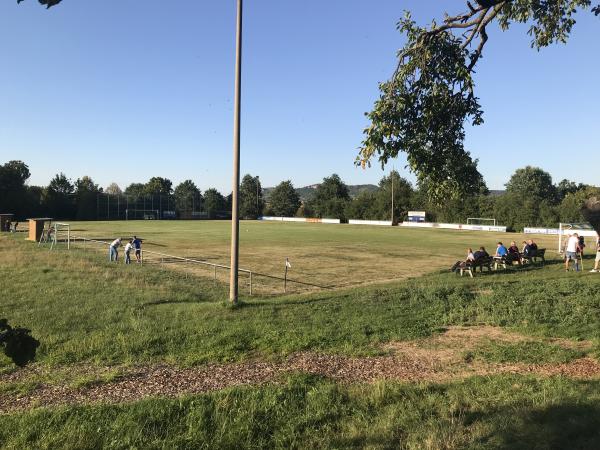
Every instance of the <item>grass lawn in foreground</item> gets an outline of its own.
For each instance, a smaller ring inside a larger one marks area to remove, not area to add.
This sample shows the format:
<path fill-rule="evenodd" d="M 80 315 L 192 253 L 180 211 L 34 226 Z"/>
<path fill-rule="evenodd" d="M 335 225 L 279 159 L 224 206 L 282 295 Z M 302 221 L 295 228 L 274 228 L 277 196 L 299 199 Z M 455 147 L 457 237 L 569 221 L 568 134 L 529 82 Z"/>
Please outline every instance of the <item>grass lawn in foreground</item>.
<path fill-rule="evenodd" d="M 289 278 L 321 286 L 339 288 L 408 278 L 447 268 L 457 260 L 466 258 L 466 247 L 477 248 L 484 245 L 492 255 L 499 240 L 507 244 L 513 239 L 519 243 L 527 237 L 522 234 L 515 234 L 350 225 L 242 221 L 240 225 L 240 267 L 269 275 L 283 277 L 286 257 L 290 259 L 292 266 Z M 145 239 L 145 249 L 173 255 L 191 257 L 229 266 L 230 221 L 114 221 L 109 222 L 72 222 L 72 233 L 81 236 L 111 240 L 117 237 L 140 236 Z M 258 277 L 255 282 L 258 293 L 281 293 L 283 286 L 281 282 Z M 548 247 L 547 256 L 551 258 L 557 246 L 556 237 L 544 236 L 536 239 L 542 247 Z M 192 270 L 204 276 L 213 276 L 212 269 L 200 266 L 171 265 L 181 270 Z M 222 270 L 217 273 L 221 281 L 228 281 L 228 271 Z M 290 284 L 290 289 L 296 291 L 307 290 L 306 286 Z M 247 289 L 247 275 L 241 274 L 242 289 Z M 102 257 L 108 250 L 102 247 Z"/>
<path fill-rule="evenodd" d="M 384 344 L 434 336 L 450 325 L 493 325 L 519 331 L 524 336 L 560 337 L 592 342 L 586 354 L 598 358 L 600 338 L 600 276 L 587 273 L 563 273 L 560 263 L 489 274 L 471 279 L 443 273 L 376 285 L 278 297 L 244 297 L 240 309 L 225 306 L 226 285 L 152 264 L 141 267 L 109 264 L 103 253 L 61 250 L 53 252 L 15 236 L 1 235 L 0 240 L 0 314 L 16 325 L 28 327 L 42 343 L 37 361 L 19 382 L 1 384 L 0 397 L 25 395 L 43 385 L 91 385 L 118 380 L 120 367 L 162 364 L 181 366 L 244 360 L 279 360 L 300 351 L 359 356 L 385 353 Z M 96 448 L 476 448 L 597 448 L 600 444 L 600 387 L 597 379 L 576 381 L 565 377 L 488 374 L 445 383 L 421 382 L 344 383 L 306 374 L 289 374 L 263 385 L 240 387 L 177 398 L 150 397 L 140 401 L 111 405 L 91 404 L 35 408 L 0 414 L 0 442 L 3 448 L 69 449 Z M 488 343 L 465 355 L 477 362 L 485 360 L 495 363 L 562 363 L 579 357 L 582 352 L 536 342 Z M 0 377 L 18 376 L 6 359 L 0 359 Z M 97 368 L 98 377 L 86 378 L 86 367 Z"/>
<path fill-rule="evenodd" d="M 382 343 L 428 336 L 446 326 L 485 324 L 512 327 L 531 334 L 593 340 L 600 336 L 600 278 L 595 274 L 563 273 L 560 264 L 532 267 L 527 270 L 503 271 L 470 279 L 446 273 L 382 285 L 286 296 L 278 298 L 244 297 L 242 306 L 235 310 L 225 306 L 226 286 L 201 277 L 195 277 L 155 266 L 115 265 L 95 253 L 63 250 L 53 252 L 13 237 L 3 236 L 0 240 L 0 292 L 0 314 L 16 325 L 28 327 L 42 341 L 38 359 L 43 364 L 60 365 L 85 362 L 95 364 L 128 364 L 163 361 L 185 365 L 246 359 L 258 356 L 269 358 L 284 356 L 302 350 L 357 355 L 380 353 Z"/>
<path fill-rule="evenodd" d="M 315 377 L 291 375 L 277 385 L 241 388 L 176 399 L 149 399 L 131 404 L 66 407 L 34 410 L 0 416 L 0 441 L 6 449 L 88 449 L 105 448 L 118 449 L 141 448 L 148 449 L 281 448 L 460 449 L 596 449 L 600 447 L 600 381 L 577 382 L 559 378 L 539 379 L 522 376 L 475 377 L 460 383 L 414 385 L 385 382 L 367 385 L 341 385 Z"/>

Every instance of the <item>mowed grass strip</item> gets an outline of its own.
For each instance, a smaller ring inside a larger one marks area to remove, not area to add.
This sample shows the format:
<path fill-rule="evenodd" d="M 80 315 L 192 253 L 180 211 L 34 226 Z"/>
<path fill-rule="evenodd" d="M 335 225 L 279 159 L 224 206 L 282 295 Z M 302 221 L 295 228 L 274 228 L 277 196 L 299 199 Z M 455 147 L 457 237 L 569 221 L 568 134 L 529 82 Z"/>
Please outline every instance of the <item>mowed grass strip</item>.
<path fill-rule="evenodd" d="M 509 243 L 512 239 L 519 243 L 527 236 L 515 234 L 368 226 L 324 224 L 242 221 L 240 225 L 240 263 L 242 268 L 269 275 L 283 277 L 286 257 L 293 263 L 289 278 L 321 286 L 339 288 L 414 277 L 447 268 L 457 260 L 466 258 L 466 248 L 484 246 L 493 254 L 499 240 Z M 145 249 L 173 255 L 191 257 L 229 266 L 230 221 L 112 221 L 108 222 L 71 222 L 73 235 L 109 239 L 136 235 L 145 238 Z M 256 277 L 256 292 L 282 294 L 283 283 Z M 548 247 L 548 258 L 557 247 L 556 237 L 536 237 L 541 247 Z M 211 269 L 187 264 L 178 268 L 213 277 Z M 290 289 L 297 292 L 311 290 L 305 286 L 290 283 Z M 226 281 L 228 274 L 224 271 L 218 271 L 219 280 Z M 243 289 L 247 290 L 246 275 L 242 275 Z"/>
<path fill-rule="evenodd" d="M 176 399 L 149 399 L 132 404 L 83 406 L 33 410 L 0 416 L 0 441 L 5 449 L 85 449 L 108 448 L 116 449 L 283 448 L 463 449 L 600 448 L 600 381 L 577 382 L 558 377 L 540 379 L 522 376 L 475 377 L 460 383 L 412 385 L 384 382 L 368 385 L 341 385 L 315 377 L 292 374 L 277 385 L 239 388 Z"/>
<path fill-rule="evenodd" d="M 77 363 L 112 365 L 165 362 L 181 365 L 192 365 L 210 362 L 227 362 L 255 358 L 269 359 L 283 357 L 304 350 L 355 356 L 382 354 L 382 343 L 415 339 L 428 336 L 450 325 L 490 324 L 514 328 L 529 334 L 591 340 L 597 347 L 591 351 L 596 356 L 600 331 L 600 298 L 598 291 L 600 279 L 591 274 L 563 273 L 558 265 L 520 272 L 506 272 L 470 279 L 443 274 L 376 287 L 367 287 L 279 298 L 245 298 L 240 309 L 225 307 L 226 286 L 153 266 L 128 266 L 112 264 L 92 253 L 59 251 L 53 252 L 13 238 L 1 237 L 0 244 L 2 259 L 0 263 L 0 315 L 16 325 L 28 327 L 41 342 L 38 359 L 43 365 L 62 366 Z M 11 366 L 4 358 L 1 364 L 6 368 Z"/>

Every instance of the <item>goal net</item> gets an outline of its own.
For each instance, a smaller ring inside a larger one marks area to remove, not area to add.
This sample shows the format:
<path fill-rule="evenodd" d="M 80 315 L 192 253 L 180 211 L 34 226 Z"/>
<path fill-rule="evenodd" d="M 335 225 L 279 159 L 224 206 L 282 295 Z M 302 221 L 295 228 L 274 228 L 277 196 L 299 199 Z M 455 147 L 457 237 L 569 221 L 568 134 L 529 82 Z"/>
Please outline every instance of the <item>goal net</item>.
<path fill-rule="evenodd" d="M 563 253 L 568 240 L 568 237 L 576 233 L 581 239 L 582 237 L 587 248 L 593 247 L 598 237 L 598 235 L 592 226 L 588 223 L 559 223 L 558 242 L 558 252 Z"/>
<path fill-rule="evenodd" d="M 125 211 L 126 220 L 158 220 L 160 217 L 159 210 L 137 209 L 129 209 L 128 207 Z"/>
<path fill-rule="evenodd" d="M 70 249 L 71 236 L 70 229 L 70 224 L 66 223 L 55 222 L 51 224 L 43 230 L 39 240 L 38 245 L 46 244 L 50 244 L 51 251 L 59 245 L 64 245 L 68 249 Z"/>
<path fill-rule="evenodd" d="M 496 219 L 494 218 L 467 218 L 467 225 L 481 225 L 496 226 Z"/>

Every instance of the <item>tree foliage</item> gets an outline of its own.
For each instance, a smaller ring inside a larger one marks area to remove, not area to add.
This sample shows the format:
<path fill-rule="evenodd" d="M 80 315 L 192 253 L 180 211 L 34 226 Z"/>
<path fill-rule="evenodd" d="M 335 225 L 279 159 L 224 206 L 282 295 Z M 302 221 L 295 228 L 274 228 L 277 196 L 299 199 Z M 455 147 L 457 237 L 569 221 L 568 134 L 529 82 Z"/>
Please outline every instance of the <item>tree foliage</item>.
<path fill-rule="evenodd" d="M 0 166 L 0 208 L 4 211 L 0 211 L 0 213 L 13 213 L 17 214 L 21 212 L 26 201 L 27 194 L 26 183 L 30 176 L 30 172 L 28 167 L 24 162 L 14 160 L 6 163 Z"/>
<path fill-rule="evenodd" d="M 529 196 L 540 200 L 544 199 L 552 203 L 557 199 L 557 190 L 553 183 L 551 175 L 547 172 L 537 167 L 527 166 L 524 168 L 518 169 L 511 177 L 506 186 L 507 192 Z"/>
<path fill-rule="evenodd" d="M 464 146 L 465 124 L 480 125 L 483 121 L 483 113 L 475 93 L 474 70 L 488 39 L 487 26 L 496 21 L 502 30 L 507 30 L 513 23 L 529 23 L 532 46 L 538 49 L 556 42 L 566 42 L 575 23 L 575 12 L 591 8 L 591 0 L 477 0 L 475 5 L 467 2 L 468 12 L 453 16 L 446 14 L 442 24 L 434 22 L 427 28 L 417 26 L 408 12 L 398 25 L 398 29 L 407 36 L 406 46 L 398 52 L 398 67 L 389 81 L 380 84 L 381 95 L 368 115 L 370 126 L 364 130 L 365 136 L 357 160 L 364 168 L 376 156 L 383 165 L 403 151 L 406 155 L 409 168 L 416 174 L 419 182 L 427 182 L 429 198 L 439 204 L 450 198 L 457 198 L 466 193 L 474 193 L 480 177 L 477 166 Z M 600 7 L 594 7 L 594 13 L 600 13 Z"/>
<path fill-rule="evenodd" d="M 144 188 L 144 194 L 149 195 L 170 195 L 172 192 L 172 183 L 169 179 L 161 177 L 152 177 L 146 184 Z"/>
<path fill-rule="evenodd" d="M 269 205 L 272 215 L 284 217 L 293 217 L 297 212 L 301 204 L 300 199 L 291 181 L 287 180 L 282 182 L 274 188 L 269 197 Z"/>
<path fill-rule="evenodd" d="M 248 174 L 243 177 L 240 187 L 239 194 L 240 206 L 239 204 L 240 217 L 248 219 L 255 219 L 261 216 L 264 206 L 263 192 L 259 177 L 254 177 Z"/>
<path fill-rule="evenodd" d="M 108 185 L 104 191 L 105 192 L 110 195 L 121 195 L 124 193 L 123 192 L 117 183 L 113 182 Z"/>
<path fill-rule="evenodd" d="M 309 208 L 317 217 L 324 218 L 336 218 L 342 220 L 346 220 L 345 210 L 350 200 L 349 192 L 347 186 L 336 173 L 329 177 L 325 177 L 322 183 L 316 188 L 313 196 L 309 203 Z"/>
<path fill-rule="evenodd" d="M 175 200 L 177 210 L 182 211 L 189 211 L 194 210 L 196 206 L 200 206 L 202 199 L 201 192 L 200 190 L 193 181 L 188 179 L 176 186 L 173 193 Z"/>
<path fill-rule="evenodd" d="M 91 220 L 97 217 L 97 195 L 103 190 L 88 176 L 84 176 L 76 181 L 74 186 L 75 190 L 76 216 L 77 220 Z"/>
<path fill-rule="evenodd" d="M 222 194 L 213 188 L 210 188 L 205 191 L 204 196 L 204 203 L 205 209 L 211 219 L 216 217 L 218 212 L 223 211 L 226 207 L 226 201 Z"/>

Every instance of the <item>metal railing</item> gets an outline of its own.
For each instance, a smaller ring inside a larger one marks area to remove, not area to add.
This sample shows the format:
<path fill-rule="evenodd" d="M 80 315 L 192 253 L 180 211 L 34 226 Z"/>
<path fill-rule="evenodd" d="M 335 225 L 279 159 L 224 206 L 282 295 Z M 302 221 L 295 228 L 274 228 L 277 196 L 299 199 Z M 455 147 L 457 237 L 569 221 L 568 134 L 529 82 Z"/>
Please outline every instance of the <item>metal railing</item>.
<path fill-rule="evenodd" d="M 231 270 L 231 266 L 200 260 L 195 258 L 191 258 L 174 255 L 143 249 L 140 249 L 140 265 L 143 265 L 145 260 L 144 256 L 153 256 L 157 258 L 161 264 L 175 261 L 213 268 L 213 278 L 216 283 L 217 279 L 217 269 Z M 286 277 L 279 277 L 261 273 L 247 269 L 239 268 L 238 272 L 248 274 L 249 284 L 249 294 L 251 297 L 254 293 L 255 281 L 255 277 L 266 278 L 283 282 L 283 293 L 288 293 L 287 284 L 290 283 L 320 289 L 331 289 L 331 287 L 323 286 L 291 279 Z M 80 236 L 71 234 L 69 239 L 71 244 L 78 242 L 83 242 L 85 247 L 88 243 L 92 244 L 96 244 L 104 246 L 109 246 L 112 242 Z M 71 250 L 74 245 L 70 245 Z"/>

